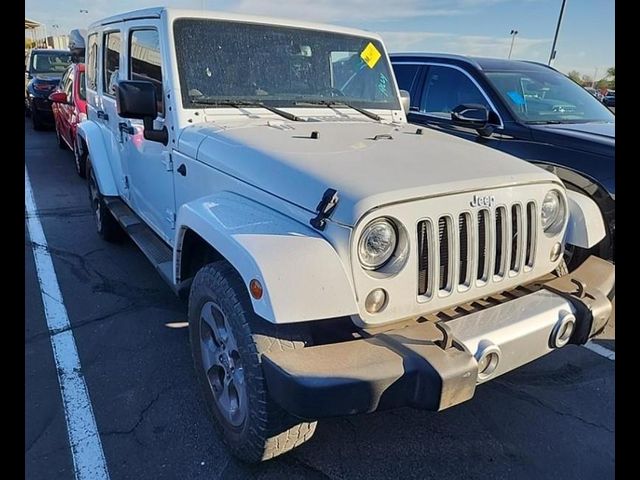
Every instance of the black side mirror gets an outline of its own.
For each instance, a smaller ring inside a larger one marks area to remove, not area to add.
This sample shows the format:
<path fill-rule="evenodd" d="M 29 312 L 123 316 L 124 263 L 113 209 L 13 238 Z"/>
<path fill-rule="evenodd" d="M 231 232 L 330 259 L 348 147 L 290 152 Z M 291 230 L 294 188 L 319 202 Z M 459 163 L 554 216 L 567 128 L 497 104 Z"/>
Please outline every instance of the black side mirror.
<path fill-rule="evenodd" d="M 483 105 L 479 104 L 461 104 L 453 109 L 451 115 L 452 123 L 458 126 L 476 129 L 479 135 L 486 137 L 490 136 L 493 132 L 493 126 L 489 124 L 490 111 Z"/>
<path fill-rule="evenodd" d="M 167 146 L 168 140 L 168 132 L 165 125 L 161 130 L 153 129 L 153 122 L 158 114 L 157 108 L 156 91 L 154 85 L 148 81 L 137 81 L 127 80 L 118 82 L 116 93 L 116 99 L 118 115 L 123 118 L 142 119 L 144 128 L 143 135 L 145 139 L 162 143 Z"/>

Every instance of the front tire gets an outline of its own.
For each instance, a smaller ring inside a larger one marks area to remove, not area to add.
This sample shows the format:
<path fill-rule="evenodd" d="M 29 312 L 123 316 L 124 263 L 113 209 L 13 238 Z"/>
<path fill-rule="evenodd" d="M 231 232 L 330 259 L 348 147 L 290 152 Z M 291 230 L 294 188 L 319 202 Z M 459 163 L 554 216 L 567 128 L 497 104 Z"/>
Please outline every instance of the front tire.
<path fill-rule="evenodd" d="M 188 314 L 191 346 L 195 370 L 217 429 L 234 455 L 246 462 L 255 463 L 273 458 L 298 446 L 310 439 L 315 430 L 317 422 L 303 421 L 288 414 L 268 395 L 261 365 L 261 355 L 272 351 L 302 348 L 311 341 L 309 336 L 301 327 L 277 326 L 260 318 L 254 313 L 246 287 L 237 272 L 227 263 L 222 261 L 206 265 L 196 275 L 190 290 Z"/>
<path fill-rule="evenodd" d="M 96 223 L 97 232 L 106 242 L 119 242 L 123 237 L 123 231 L 104 202 L 104 198 L 100 192 L 98 186 L 93 169 L 89 167 L 89 177 L 88 182 L 89 196 Z"/>

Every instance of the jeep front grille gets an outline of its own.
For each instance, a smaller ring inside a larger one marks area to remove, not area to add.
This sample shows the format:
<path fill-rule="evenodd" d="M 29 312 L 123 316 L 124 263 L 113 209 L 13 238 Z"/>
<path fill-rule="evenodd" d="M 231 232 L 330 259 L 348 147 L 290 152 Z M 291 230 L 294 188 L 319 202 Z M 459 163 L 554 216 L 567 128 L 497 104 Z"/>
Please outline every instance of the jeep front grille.
<path fill-rule="evenodd" d="M 536 231 L 536 208 L 534 202 L 528 202 L 525 207 L 517 202 L 509 207 L 500 206 L 493 209 L 483 208 L 471 214 L 464 212 L 454 216 L 446 215 L 433 220 L 428 219 L 420 221 L 417 226 L 418 242 L 418 295 L 429 298 L 435 295 L 447 295 L 455 291 L 463 291 L 493 282 L 499 282 L 506 276 L 512 277 L 532 268 L 534 264 Z"/>

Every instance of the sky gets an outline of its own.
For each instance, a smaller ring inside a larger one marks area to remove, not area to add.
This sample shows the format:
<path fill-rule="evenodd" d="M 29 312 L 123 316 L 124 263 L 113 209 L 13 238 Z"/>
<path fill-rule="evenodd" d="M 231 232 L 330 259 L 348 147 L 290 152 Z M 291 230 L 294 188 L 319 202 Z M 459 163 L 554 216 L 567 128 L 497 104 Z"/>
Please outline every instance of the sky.
<path fill-rule="evenodd" d="M 381 34 L 389 52 L 442 52 L 491 57 L 507 58 L 511 40 L 509 33 L 513 29 L 518 30 L 511 58 L 547 62 L 551 47 L 562 0 L 133 0 L 26 0 L 25 17 L 46 24 L 48 35 L 68 33 L 72 28 L 86 28 L 91 22 L 110 15 L 134 9 L 161 5 L 181 8 L 214 10 L 256 14 L 328 23 L 363 29 Z M 614 65 L 615 49 L 614 0 L 568 0 L 556 48 L 558 54 L 552 66 L 565 73 L 574 70 L 592 77 L 597 73 L 597 80 L 605 75 L 606 69 Z M 86 9 L 89 13 L 81 13 L 80 9 Z"/>

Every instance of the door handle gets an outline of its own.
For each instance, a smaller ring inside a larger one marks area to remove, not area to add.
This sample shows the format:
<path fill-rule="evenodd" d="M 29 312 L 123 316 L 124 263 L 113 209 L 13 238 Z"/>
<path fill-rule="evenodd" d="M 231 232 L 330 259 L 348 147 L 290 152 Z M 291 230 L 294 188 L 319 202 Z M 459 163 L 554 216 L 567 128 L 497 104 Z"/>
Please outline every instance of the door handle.
<path fill-rule="evenodd" d="M 177 169 L 177 171 L 180 175 L 185 176 L 186 176 L 187 170 L 185 164 L 181 164 Z"/>
<path fill-rule="evenodd" d="M 130 134 L 131 135 L 135 134 L 135 129 L 131 126 L 129 125 L 125 122 L 121 122 L 117 125 L 119 125 L 119 131 L 122 133 Z"/>
<path fill-rule="evenodd" d="M 98 110 L 97 113 L 97 117 L 100 119 L 104 120 L 108 120 L 109 119 L 108 114 L 107 114 L 103 111 L 102 110 Z"/>

